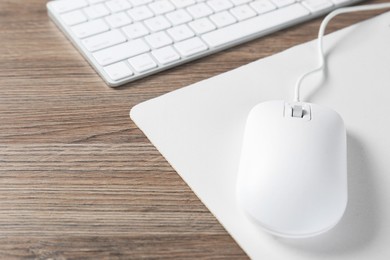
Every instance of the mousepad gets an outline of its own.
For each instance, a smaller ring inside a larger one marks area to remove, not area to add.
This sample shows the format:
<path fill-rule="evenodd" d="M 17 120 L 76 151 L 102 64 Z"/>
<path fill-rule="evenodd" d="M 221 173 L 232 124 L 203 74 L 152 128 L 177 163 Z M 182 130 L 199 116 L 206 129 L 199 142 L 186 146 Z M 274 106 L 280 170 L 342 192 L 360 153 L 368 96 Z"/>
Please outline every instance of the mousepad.
<path fill-rule="evenodd" d="M 320 236 L 304 239 L 284 239 L 267 234 L 247 218 L 236 203 L 235 189 L 243 132 L 247 115 L 251 108 L 261 102 L 278 99 L 292 100 L 295 82 L 300 75 L 318 65 L 316 43 L 311 41 L 228 72 L 142 103 L 131 109 L 130 116 L 149 139 L 242 248 L 253 259 L 354 259 L 390 259 L 390 162 L 389 158 L 390 152 L 390 12 L 325 36 L 324 42 L 328 63 L 326 72 L 314 75 L 306 80 L 302 86 L 303 100 L 330 107 L 339 112 L 345 121 L 348 134 L 348 172 L 349 202 L 343 218 L 335 228 Z"/>

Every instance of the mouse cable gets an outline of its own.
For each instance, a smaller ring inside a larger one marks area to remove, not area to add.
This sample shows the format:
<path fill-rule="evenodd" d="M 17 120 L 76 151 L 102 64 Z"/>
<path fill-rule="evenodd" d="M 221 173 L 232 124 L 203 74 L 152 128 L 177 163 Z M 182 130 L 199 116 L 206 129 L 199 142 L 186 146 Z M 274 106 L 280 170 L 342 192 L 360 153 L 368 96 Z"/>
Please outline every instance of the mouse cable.
<path fill-rule="evenodd" d="M 318 46 L 318 54 L 320 63 L 318 67 L 312 70 L 307 72 L 298 78 L 295 87 L 295 93 L 294 102 L 300 102 L 300 90 L 303 80 L 310 75 L 316 72 L 320 71 L 324 69 L 325 61 L 325 57 L 323 47 L 323 38 L 325 31 L 326 27 L 330 21 L 332 19 L 336 16 L 340 14 L 356 12 L 373 10 L 386 9 L 390 8 L 390 3 L 380 3 L 382 4 L 360 5 L 362 6 L 345 7 L 337 9 L 327 15 L 322 22 L 319 30 L 317 42 Z"/>

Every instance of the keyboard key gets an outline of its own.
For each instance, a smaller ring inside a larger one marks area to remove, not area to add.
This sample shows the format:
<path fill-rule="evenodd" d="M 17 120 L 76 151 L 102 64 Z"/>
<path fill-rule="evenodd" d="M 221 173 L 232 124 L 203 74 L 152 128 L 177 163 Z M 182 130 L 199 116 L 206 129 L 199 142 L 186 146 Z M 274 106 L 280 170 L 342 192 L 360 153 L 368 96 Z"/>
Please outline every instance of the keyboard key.
<path fill-rule="evenodd" d="M 144 21 L 145 25 L 152 31 L 156 32 L 167 28 L 171 27 L 171 25 L 167 19 L 162 16 L 158 16 Z"/>
<path fill-rule="evenodd" d="M 180 8 L 187 7 L 187 6 L 195 4 L 197 2 L 194 0 L 171 0 L 172 3 L 178 8 Z"/>
<path fill-rule="evenodd" d="M 129 0 L 133 6 L 138 6 L 146 4 L 151 2 L 154 0 Z"/>
<path fill-rule="evenodd" d="M 82 41 L 84 45 L 87 49 L 88 51 L 92 52 L 105 48 L 110 47 L 117 44 L 125 42 L 127 40 L 120 31 L 116 29 L 116 30 L 109 31 L 98 35 L 87 38 Z"/>
<path fill-rule="evenodd" d="M 330 9 L 333 5 L 333 3 L 327 0 L 306 0 L 301 3 L 306 7 L 313 13 L 317 13 L 327 9 Z"/>
<path fill-rule="evenodd" d="M 184 10 L 180 9 L 170 13 L 166 14 L 166 16 L 171 23 L 171 24 L 175 26 L 176 25 L 182 24 L 188 22 L 192 20 L 192 17 Z"/>
<path fill-rule="evenodd" d="M 192 37 L 195 36 L 194 32 L 186 25 L 181 25 L 168 29 L 167 31 L 172 38 L 173 38 L 175 42 L 181 41 Z"/>
<path fill-rule="evenodd" d="M 238 5 L 245 4 L 250 2 L 253 0 L 230 0 L 234 3 L 233 4 L 237 6 Z"/>
<path fill-rule="evenodd" d="M 156 1 L 150 4 L 149 3 L 149 8 L 157 15 L 166 13 L 174 10 L 175 8 L 169 1 L 165 0 L 158 0 L 160 1 Z"/>
<path fill-rule="evenodd" d="M 132 76 L 134 74 L 133 72 L 125 62 L 120 62 L 107 66 L 108 67 L 104 67 L 105 72 L 108 74 L 111 79 L 115 81 L 118 80 L 128 77 Z"/>
<path fill-rule="evenodd" d="M 129 10 L 128 13 L 133 20 L 136 21 L 140 21 L 154 16 L 153 12 L 145 6 L 141 6 Z"/>
<path fill-rule="evenodd" d="M 295 0 L 272 0 L 272 1 L 276 6 L 280 8 L 286 6 L 290 5 L 296 2 Z"/>
<path fill-rule="evenodd" d="M 256 12 L 247 5 L 242 5 L 231 9 L 230 11 L 234 16 L 237 20 L 241 21 L 255 16 L 257 15 Z"/>
<path fill-rule="evenodd" d="M 150 46 L 155 49 L 158 48 L 168 45 L 174 42 L 172 40 L 165 32 L 158 32 L 153 34 L 152 34 L 145 37 L 145 39 Z"/>
<path fill-rule="evenodd" d="M 153 60 L 149 54 L 143 54 L 129 59 L 128 61 L 133 68 L 138 72 L 141 73 L 157 67 L 157 65 L 155 61 Z"/>
<path fill-rule="evenodd" d="M 219 27 L 223 27 L 234 23 L 237 21 L 229 12 L 225 11 L 218 13 L 210 16 L 211 21 L 213 21 L 216 26 Z"/>
<path fill-rule="evenodd" d="M 106 0 L 88 0 L 89 4 L 91 4 L 91 5 L 104 2 Z"/>
<path fill-rule="evenodd" d="M 276 9 L 276 6 L 268 0 L 259 0 L 250 4 L 250 5 L 258 14 L 262 14 Z"/>
<path fill-rule="evenodd" d="M 81 11 L 77 10 L 75 11 L 66 13 L 62 15 L 61 16 L 61 17 L 66 24 L 70 26 L 71 26 L 87 21 L 87 18 Z"/>
<path fill-rule="evenodd" d="M 175 61 L 180 60 L 180 56 L 172 47 L 168 46 L 163 48 L 162 48 L 152 51 L 152 55 L 156 58 L 157 61 L 164 65 L 171 63 Z"/>
<path fill-rule="evenodd" d="M 63 13 L 71 11 L 84 7 L 85 7 L 89 4 L 84 0 L 68 0 L 66 1 L 56 1 L 50 2 L 50 6 L 52 7 L 55 12 L 59 13 Z"/>
<path fill-rule="evenodd" d="M 204 34 L 202 38 L 209 46 L 213 47 L 217 47 L 252 35 L 256 33 L 262 32 L 283 24 L 288 23 L 308 15 L 311 13 L 300 4 L 295 4 L 284 8 L 276 10 L 273 12 L 264 14 L 242 22 L 234 24 L 230 26 L 214 31 Z"/>
<path fill-rule="evenodd" d="M 187 10 L 191 15 L 195 19 L 207 16 L 213 13 L 213 12 L 210 7 L 203 3 L 199 3 L 199 4 L 194 5 L 187 8 Z"/>
<path fill-rule="evenodd" d="M 202 34 L 213 30 L 217 28 L 216 27 L 208 18 L 203 18 L 199 19 L 189 23 L 189 26 L 198 34 Z"/>
<path fill-rule="evenodd" d="M 113 28 L 117 28 L 130 24 L 132 21 L 126 13 L 122 12 L 121 13 L 117 13 L 106 17 L 105 19 L 109 25 Z"/>
<path fill-rule="evenodd" d="M 129 9 L 131 6 L 131 4 L 126 0 L 111 0 L 106 2 L 107 7 L 109 8 L 112 13 L 115 13 L 120 12 Z"/>
<path fill-rule="evenodd" d="M 174 44 L 174 46 L 179 52 L 182 56 L 187 57 L 192 56 L 198 53 L 200 53 L 208 49 L 207 45 L 201 40 L 197 37 L 187 40 Z"/>
<path fill-rule="evenodd" d="M 233 4 L 228 0 L 211 0 L 206 3 L 215 11 L 213 12 L 218 12 L 223 11 L 229 9 L 233 7 Z"/>
<path fill-rule="evenodd" d="M 100 33 L 110 30 L 109 29 L 108 25 L 101 19 L 100 19 L 92 21 L 77 25 L 72 27 L 72 30 L 77 37 L 79 38 L 83 38 L 91 36 Z"/>
<path fill-rule="evenodd" d="M 93 5 L 89 7 L 85 8 L 84 7 L 84 12 L 86 13 L 90 20 L 91 19 L 95 19 L 103 17 L 110 14 L 109 10 L 104 6 L 106 5 L 100 4 L 96 4 L 98 5 Z"/>
<path fill-rule="evenodd" d="M 100 65 L 105 66 L 125 59 L 144 53 L 150 50 L 150 49 L 147 45 L 143 40 L 138 39 L 132 41 L 120 44 L 94 53 L 93 55 L 96 60 Z"/>
<path fill-rule="evenodd" d="M 149 34 L 149 31 L 142 23 L 138 22 L 140 23 L 135 23 L 131 25 L 123 27 L 122 29 L 123 31 L 129 39 L 135 39 Z"/>

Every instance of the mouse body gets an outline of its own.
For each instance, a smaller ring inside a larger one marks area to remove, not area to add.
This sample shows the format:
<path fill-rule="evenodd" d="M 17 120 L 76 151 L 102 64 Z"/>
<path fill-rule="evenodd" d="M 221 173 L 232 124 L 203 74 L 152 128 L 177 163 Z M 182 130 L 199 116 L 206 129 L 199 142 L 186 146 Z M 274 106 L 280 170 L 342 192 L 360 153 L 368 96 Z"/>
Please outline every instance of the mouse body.
<path fill-rule="evenodd" d="M 239 205 L 251 218 L 267 231 L 275 235 L 284 237 L 299 238 L 314 236 L 325 232 L 335 226 L 343 216 L 347 203 L 347 163 L 346 130 L 341 116 L 336 112 L 328 108 L 310 103 L 299 103 L 280 101 L 268 101 L 257 105 L 251 110 L 248 116 L 244 134 L 237 183 L 237 197 Z"/>

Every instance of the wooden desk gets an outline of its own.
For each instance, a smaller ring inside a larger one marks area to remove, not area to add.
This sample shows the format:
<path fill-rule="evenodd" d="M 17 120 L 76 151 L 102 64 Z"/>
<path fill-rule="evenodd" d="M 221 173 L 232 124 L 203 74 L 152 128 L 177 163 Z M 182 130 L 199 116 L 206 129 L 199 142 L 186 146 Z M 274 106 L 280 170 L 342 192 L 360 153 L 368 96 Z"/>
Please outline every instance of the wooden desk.
<path fill-rule="evenodd" d="M 53 258 L 57 259 L 78 258 L 196 258 L 247 259 L 245 254 L 128 117 L 128 112 L 131 107 L 143 101 L 232 69 L 314 38 L 321 20 L 313 21 L 202 59 L 116 89 L 108 88 L 88 64 L 49 19 L 46 12 L 46 0 L 0 0 L 0 214 L 0 258 Z M 346 15 L 337 19 L 330 26 L 332 30 L 348 25 L 368 16 L 372 13 Z"/>

